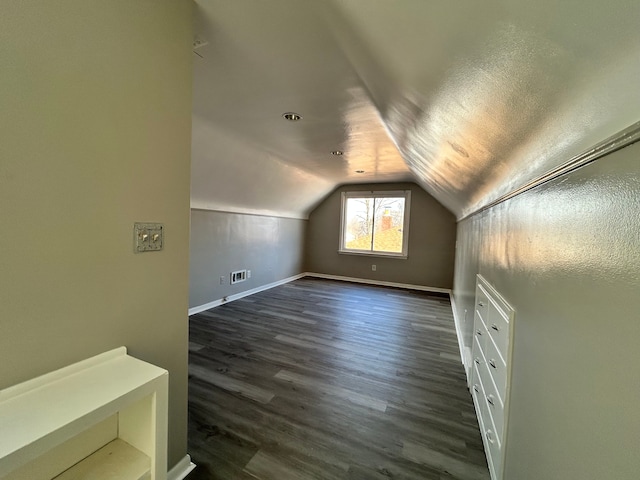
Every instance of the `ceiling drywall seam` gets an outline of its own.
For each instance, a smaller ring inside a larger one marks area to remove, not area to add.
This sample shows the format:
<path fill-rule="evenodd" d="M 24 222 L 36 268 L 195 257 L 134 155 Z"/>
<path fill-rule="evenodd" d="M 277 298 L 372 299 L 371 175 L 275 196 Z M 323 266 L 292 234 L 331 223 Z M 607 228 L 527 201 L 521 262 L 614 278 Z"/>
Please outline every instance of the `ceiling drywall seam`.
<path fill-rule="evenodd" d="M 568 161 L 520 187 L 502 196 L 482 207 L 457 219 L 458 222 L 462 221 L 508 200 L 525 192 L 584 166 L 597 160 L 609 154 L 640 141 L 640 122 L 637 122 L 597 144 L 589 150 L 577 155 Z"/>

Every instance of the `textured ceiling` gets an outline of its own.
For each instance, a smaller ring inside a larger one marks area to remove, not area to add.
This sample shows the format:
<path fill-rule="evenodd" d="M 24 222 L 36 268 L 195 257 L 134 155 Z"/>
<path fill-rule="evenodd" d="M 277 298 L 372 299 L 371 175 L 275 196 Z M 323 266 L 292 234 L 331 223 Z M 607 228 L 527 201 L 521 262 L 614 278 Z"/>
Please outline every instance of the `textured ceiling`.
<path fill-rule="evenodd" d="M 194 121 L 192 175 L 192 207 L 288 216 L 304 218 L 323 197 L 340 184 L 414 180 L 460 218 L 554 168 L 640 118 L 640 1 L 582 1 L 372 0 L 196 0 L 195 34 L 209 44 L 196 49 L 194 56 Z M 304 116 L 300 122 L 287 122 L 280 115 L 291 110 Z M 343 156 L 331 156 L 332 149 L 345 151 Z"/>

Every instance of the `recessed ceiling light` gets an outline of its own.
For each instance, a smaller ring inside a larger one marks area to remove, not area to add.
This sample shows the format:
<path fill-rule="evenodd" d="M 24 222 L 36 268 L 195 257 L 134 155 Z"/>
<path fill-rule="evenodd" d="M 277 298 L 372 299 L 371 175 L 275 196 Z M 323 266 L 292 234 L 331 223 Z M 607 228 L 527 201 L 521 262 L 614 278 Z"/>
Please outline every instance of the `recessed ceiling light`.
<path fill-rule="evenodd" d="M 356 170 L 356 173 L 363 174 L 361 173 L 365 173 L 365 171 L 363 170 Z"/>
<path fill-rule="evenodd" d="M 282 115 L 286 120 L 293 121 L 297 121 L 302 119 L 302 116 L 296 113 L 292 112 L 287 112 Z"/>
<path fill-rule="evenodd" d="M 336 156 L 340 156 L 344 154 L 344 152 L 340 150 L 335 150 L 331 152 L 331 154 Z"/>

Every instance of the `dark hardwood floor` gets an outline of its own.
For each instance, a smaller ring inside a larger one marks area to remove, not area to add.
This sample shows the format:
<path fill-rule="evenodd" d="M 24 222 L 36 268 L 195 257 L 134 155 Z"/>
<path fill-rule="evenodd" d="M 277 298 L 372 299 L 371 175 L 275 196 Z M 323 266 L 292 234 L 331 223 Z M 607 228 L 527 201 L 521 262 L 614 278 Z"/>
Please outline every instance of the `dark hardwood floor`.
<path fill-rule="evenodd" d="M 188 479 L 256 480 L 357 479 L 433 479 L 488 480 L 489 476 L 477 422 L 460 360 L 449 298 L 420 292 L 308 278 L 295 281 L 190 317 L 189 417 L 189 452 L 198 466 Z"/>

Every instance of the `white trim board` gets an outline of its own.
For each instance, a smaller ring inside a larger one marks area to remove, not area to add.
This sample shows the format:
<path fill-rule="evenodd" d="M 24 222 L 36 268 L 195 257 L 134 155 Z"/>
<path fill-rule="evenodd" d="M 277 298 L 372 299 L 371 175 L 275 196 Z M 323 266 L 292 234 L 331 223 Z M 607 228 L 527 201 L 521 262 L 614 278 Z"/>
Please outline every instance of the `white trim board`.
<path fill-rule="evenodd" d="M 185 479 L 188 475 L 196 466 L 195 464 L 191 462 L 190 454 L 186 454 L 167 474 L 167 480 L 181 480 Z"/>
<path fill-rule="evenodd" d="M 280 213 L 272 211 L 265 212 L 259 210 L 239 208 L 233 208 L 226 206 L 217 207 L 215 206 L 211 207 L 203 206 L 191 205 L 189 210 L 195 210 L 199 211 L 221 213 L 233 215 L 243 215 L 286 219 L 308 221 L 308 214 L 300 216 L 292 214 Z"/>
<path fill-rule="evenodd" d="M 460 359 L 464 368 L 464 370 L 467 375 L 467 384 L 469 376 L 467 370 L 467 364 L 464 357 L 464 343 L 462 339 L 462 331 L 460 325 L 460 318 L 457 312 L 456 306 L 453 299 L 453 292 L 449 292 L 449 301 L 451 304 L 451 310 L 453 313 L 453 323 L 456 327 L 456 337 L 458 337 L 458 347 L 460 350 Z"/>
<path fill-rule="evenodd" d="M 392 282 L 351 277 L 332 275 L 319 273 L 307 272 L 305 276 L 349 282 L 350 282 L 384 286 L 415 290 L 439 293 L 451 294 L 451 290 L 442 288 Z"/>
<path fill-rule="evenodd" d="M 306 273 L 302 273 L 287 278 L 238 293 L 195 307 L 189 308 L 188 315 L 190 316 L 221 305 L 236 300 L 282 285 L 306 276 Z"/>
<path fill-rule="evenodd" d="M 616 151 L 640 141 L 640 122 L 636 122 L 628 127 L 602 141 L 573 157 L 564 163 L 521 186 L 510 191 L 491 202 L 477 209 L 464 214 L 456 220 L 460 222 L 470 217 L 487 210 L 497 205 L 523 193 L 564 175 L 574 171 L 586 165 L 602 158 Z"/>

